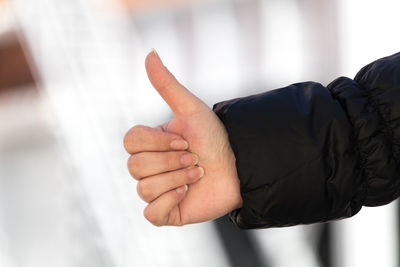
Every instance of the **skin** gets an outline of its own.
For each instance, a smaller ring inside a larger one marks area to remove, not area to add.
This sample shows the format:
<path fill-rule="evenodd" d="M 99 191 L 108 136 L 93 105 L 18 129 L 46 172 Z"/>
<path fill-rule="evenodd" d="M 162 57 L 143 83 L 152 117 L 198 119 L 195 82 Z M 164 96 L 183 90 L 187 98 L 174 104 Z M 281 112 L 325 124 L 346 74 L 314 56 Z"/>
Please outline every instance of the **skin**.
<path fill-rule="evenodd" d="M 233 210 L 242 207 L 242 201 L 240 191 L 240 186 L 235 164 L 235 157 L 229 143 L 227 133 L 222 123 L 211 109 L 176 80 L 163 64 L 157 53 L 153 51 L 148 54 L 145 63 L 147 72 L 150 82 L 174 113 L 173 119 L 156 128 L 138 125 L 130 129 L 123 140 L 126 151 L 131 155 L 128 160 L 128 170 L 133 177 L 138 180 L 138 194 L 148 204 L 144 211 L 144 217 L 156 226 L 168 225 L 181 226 L 187 224 L 202 222 L 218 218 Z"/>

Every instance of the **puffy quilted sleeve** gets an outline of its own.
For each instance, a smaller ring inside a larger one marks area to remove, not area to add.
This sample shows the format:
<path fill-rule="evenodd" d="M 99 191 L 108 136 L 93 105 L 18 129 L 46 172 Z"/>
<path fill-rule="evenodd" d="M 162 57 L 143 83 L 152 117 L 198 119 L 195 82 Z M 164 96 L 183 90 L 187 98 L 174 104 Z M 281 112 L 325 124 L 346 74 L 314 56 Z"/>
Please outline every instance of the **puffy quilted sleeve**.
<path fill-rule="evenodd" d="M 252 96 L 222 102 L 215 105 L 214 110 L 226 127 L 232 147 L 236 157 L 236 164 L 240 182 L 243 207 L 230 213 L 231 220 L 240 228 L 260 228 L 275 227 L 322 222 L 353 216 L 364 206 L 374 206 L 386 204 L 397 198 L 400 193 L 400 53 L 378 60 L 364 67 L 353 80 L 345 77 L 338 78 L 326 87 L 318 83 L 310 82 L 294 84 L 287 87 Z"/>

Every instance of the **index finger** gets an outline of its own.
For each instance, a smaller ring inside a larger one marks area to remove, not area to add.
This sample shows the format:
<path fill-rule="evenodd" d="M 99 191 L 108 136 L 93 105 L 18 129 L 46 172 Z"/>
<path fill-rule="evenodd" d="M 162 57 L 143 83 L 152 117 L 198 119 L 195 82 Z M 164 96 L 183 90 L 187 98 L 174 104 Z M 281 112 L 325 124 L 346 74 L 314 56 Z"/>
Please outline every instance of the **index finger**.
<path fill-rule="evenodd" d="M 140 125 L 136 125 L 130 129 L 127 133 L 124 138 L 124 146 L 126 150 L 129 154 L 133 154 L 141 152 L 159 152 L 175 150 L 184 150 L 188 149 L 188 143 L 179 135 L 163 131 L 161 127 L 156 127 L 154 128 L 146 126 Z"/>

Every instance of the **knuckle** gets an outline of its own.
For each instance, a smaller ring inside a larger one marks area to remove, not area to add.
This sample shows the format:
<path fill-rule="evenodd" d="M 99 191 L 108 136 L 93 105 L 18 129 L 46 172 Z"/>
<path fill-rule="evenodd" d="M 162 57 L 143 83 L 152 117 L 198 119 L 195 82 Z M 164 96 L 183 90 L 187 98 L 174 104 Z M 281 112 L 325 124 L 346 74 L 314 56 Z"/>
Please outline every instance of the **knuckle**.
<path fill-rule="evenodd" d="M 141 160 L 140 156 L 136 155 L 135 156 L 131 156 L 129 157 L 127 165 L 128 165 L 128 169 L 131 175 L 136 179 L 140 179 L 141 177 L 140 172 Z"/>
<path fill-rule="evenodd" d="M 144 217 L 150 222 L 154 222 L 152 221 L 156 218 L 154 218 L 154 214 L 153 214 L 148 206 L 144 209 L 143 213 Z"/>
<path fill-rule="evenodd" d="M 125 135 L 123 139 L 123 145 L 125 149 L 129 154 L 130 152 L 130 143 L 129 138 L 130 140 L 129 130 Z"/>
<path fill-rule="evenodd" d="M 147 206 L 144 210 L 143 214 L 146 219 L 151 223 L 156 226 L 162 226 L 163 224 L 163 220 L 156 213 L 151 211 Z"/>
<path fill-rule="evenodd" d="M 137 187 L 137 192 L 140 197 L 146 202 L 150 202 L 153 198 L 153 194 L 151 188 L 145 180 L 145 179 L 143 180 L 138 182 Z"/>
<path fill-rule="evenodd" d="M 144 133 L 148 127 L 141 125 L 134 125 L 125 135 L 123 141 L 125 149 L 128 153 L 134 153 L 137 149 L 137 145 L 140 141 L 141 136 L 145 135 L 144 134 Z"/>

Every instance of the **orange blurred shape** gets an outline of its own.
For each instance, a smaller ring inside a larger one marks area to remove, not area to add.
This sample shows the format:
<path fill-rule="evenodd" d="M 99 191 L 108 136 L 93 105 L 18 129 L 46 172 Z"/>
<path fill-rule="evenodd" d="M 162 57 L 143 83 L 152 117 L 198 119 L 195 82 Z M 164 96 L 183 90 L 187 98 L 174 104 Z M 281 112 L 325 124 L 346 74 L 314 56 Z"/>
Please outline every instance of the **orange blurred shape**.
<path fill-rule="evenodd" d="M 11 90 L 22 88 L 32 87 L 34 84 L 34 78 L 29 66 L 25 51 L 18 35 L 15 22 L 12 15 L 8 0 L 0 0 L 0 93 Z"/>
<path fill-rule="evenodd" d="M 9 0 L 0 0 L 0 94 L 6 91 L 13 91 L 16 89 L 28 88 L 33 89 L 35 86 L 35 80 L 28 61 L 27 54 L 28 51 L 22 42 L 22 33 L 18 31 L 17 24 L 11 11 Z"/>
<path fill-rule="evenodd" d="M 34 78 L 30 69 L 27 59 L 25 55 L 24 50 L 18 38 L 14 32 L 9 32 L 11 33 L 1 35 L 0 38 L 0 92 L 6 90 L 11 90 L 15 88 L 19 88 L 25 86 L 32 86 L 34 83 Z"/>
<path fill-rule="evenodd" d="M 197 1 L 198 0 L 119 0 L 127 9 L 134 12 L 139 11 L 145 11 L 155 9 L 177 7 Z"/>

